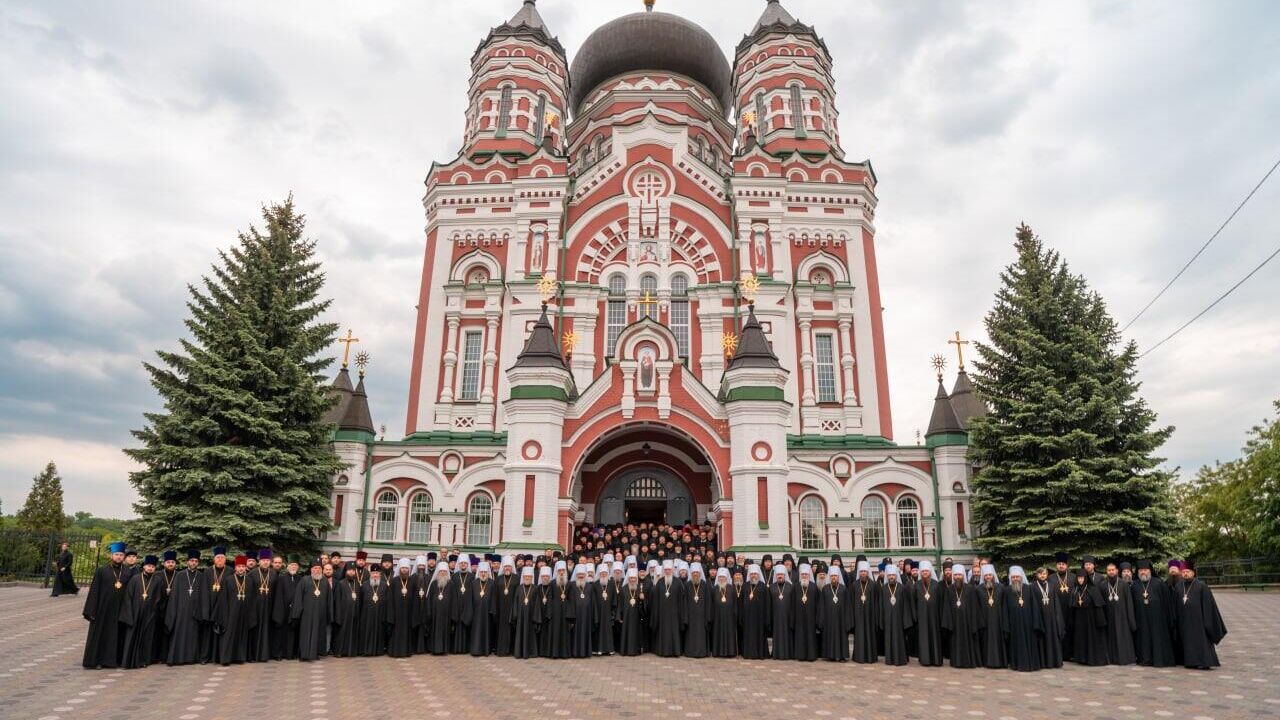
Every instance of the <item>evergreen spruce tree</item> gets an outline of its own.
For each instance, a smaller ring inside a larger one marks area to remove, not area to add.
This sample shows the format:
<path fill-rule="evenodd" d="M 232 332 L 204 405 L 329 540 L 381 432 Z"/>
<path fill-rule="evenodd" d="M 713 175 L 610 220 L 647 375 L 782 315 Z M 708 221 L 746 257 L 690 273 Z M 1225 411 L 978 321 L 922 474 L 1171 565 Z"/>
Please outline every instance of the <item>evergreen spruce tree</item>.
<path fill-rule="evenodd" d="M 303 238 L 304 217 L 295 211 L 291 197 L 282 204 L 263 207 L 264 230 L 252 226 L 219 260 L 198 287 L 190 286 L 188 337 L 181 340 L 181 352 L 158 351 L 159 364 L 145 364 L 153 385 L 164 401 L 164 412 L 146 414 L 147 426 L 133 433 L 143 446 L 125 451 L 145 468 L 130 476 L 142 499 L 134 506 L 140 518 L 129 528 L 132 541 L 149 548 L 184 547 L 204 548 L 216 543 L 239 548 L 269 546 L 285 551 L 314 551 L 319 533 L 328 527 L 332 475 L 341 465 L 328 443 L 332 428 L 322 419 L 331 402 L 322 384 L 322 372 L 333 360 L 321 355 L 336 332 L 336 325 L 317 320 L 331 301 L 318 299 L 325 277 L 314 257 L 315 241 Z"/>
<path fill-rule="evenodd" d="M 55 463 L 50 461 L 42 472 L 33 478 L 31 489 L 27 496 L 23 507 L 16 516 L 15 522 L 18 528 L 61 534 L 66 527 L 66 517 L 63 513 L 63 492 L 61 482 Z"/>
<path fill-rule="evenodd" d="M 1113 558 L 1164 558 L 1175 549 L 1181 526 L 1171 495 L 1171 474 L 1157 468 L 1163 459 L 1153 455 L 1173 431 L 1171 427 L 1155 427 L 1156 417 L 1138 393 L 1136 344 L 1121 345 L 1119 333 L 1101 298 L 1023 223 L 1016 232 L 1017 259 L 1001 273 L 1002 285 L 985 323 L 990 344 L 977 343 L 975 389 L 990 408 L 989 416 L 974 419 L 970 428 L 970 457 L 981 466 L 973 480 L 973 515 L 981 533 L 976 541 L 981 549 L 1001 561 L 1045 562 L 1057 551 Z"/>

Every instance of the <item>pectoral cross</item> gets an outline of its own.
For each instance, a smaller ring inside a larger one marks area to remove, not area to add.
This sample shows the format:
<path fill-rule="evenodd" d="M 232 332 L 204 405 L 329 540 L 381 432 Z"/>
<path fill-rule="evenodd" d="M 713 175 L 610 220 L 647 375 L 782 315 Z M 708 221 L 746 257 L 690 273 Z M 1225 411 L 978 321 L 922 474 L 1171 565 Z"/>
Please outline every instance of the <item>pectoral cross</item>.
<path fill-rule="evenodd" d="M 970 344 L 970 341 L 961 339 L 961 335 L 958 329 L 955 333 L 953 340 L 948 340 L 946 344 L 951 344 L 955 345 L 957 350 L 959 370 L 962 372 L 964 371 L 963 346 Z"/>
<path fill-rule="evenodd" d="M 651 315 L 648 309 L 644 309 L 646 308 L 659 305 L 659 302 L 652 295 L 650 291 L 646 290 L 644 295 L 637 303 L 638 308 L 642 308 L 640 311 L 642 315 L 649 317 L 655 317 L 656 313 Z"/>
<path fill-rule="evenodd" d="M 359 338 L 354 337 L 351 329 L 349 328 L 345 338 L 339 337 L 336 342 L 344 343 L 344 350 L 342 364 L 342 368 L 348 367 L 349 352 L 350 348 L 353 343 L 359 342 Z"/>

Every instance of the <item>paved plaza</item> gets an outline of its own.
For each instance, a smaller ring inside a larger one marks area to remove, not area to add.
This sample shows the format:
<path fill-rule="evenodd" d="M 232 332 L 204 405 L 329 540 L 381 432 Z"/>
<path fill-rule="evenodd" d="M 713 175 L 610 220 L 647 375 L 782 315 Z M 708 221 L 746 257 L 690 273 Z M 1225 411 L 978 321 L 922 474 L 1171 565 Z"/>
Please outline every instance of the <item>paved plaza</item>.
<path fill-rule="evenodd" d="M 770 661 L 665 659 L 652 656 L 555 661 L 500 658 L 442 657 L 326 659 L 316 663 L 279 662 L 228 667 L 208 666 L 89 671 L 80 667 L 86 624 L 80 615 L 83 598 L 49 598 L 47 592 L 28 587 L 0 587 L 0 718 L 16 720 L 91 718 L 98 720 L 218 720 L 370 717 L 381 717 L 510 719 L 549 718 L 879 718 L 1024 719 L 1033 718 L 1175 718 L 1179 720 L 1280 717 L 1280 592 L 1221 593 L 1217 596 L 1230 633 L 1219 650 L 1223 667 L 1211 672 L 1133 667 L 1084 668 L 1076 666 L 1030 674 L 1003 671 Z"/>

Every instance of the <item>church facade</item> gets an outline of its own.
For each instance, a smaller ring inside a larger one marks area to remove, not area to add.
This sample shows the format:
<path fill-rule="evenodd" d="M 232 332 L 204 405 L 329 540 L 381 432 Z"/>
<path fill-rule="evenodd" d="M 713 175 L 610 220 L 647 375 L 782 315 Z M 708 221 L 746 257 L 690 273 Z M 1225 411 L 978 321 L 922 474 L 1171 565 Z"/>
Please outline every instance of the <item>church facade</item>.
<path fill-rule="evenodd" d="M 964 557 L 971 553 L 966 422 L 982 411 L 962 370 L 951 394 L 939 384 L 925 444 L 894 442 L 875 251 L 876 177 L 869 161 L 849 161 L 841 148 L 831 57 L 821 37 L 772 0 L 737 48 L 731 65 L 708 32 L 678 15 L 648 11 L 617 18 L 594 31 L 571 60 L 530 0 L 490 32 L 473 54 L 461 152 L 454 159 L 432 165 L 426 177 L 424 253 L 404 438 L 376 439 L 362 375 L 354 387 L 345 364 L 334 384 L 334 447 L 349 467 L 334 479 L 333 525 L 323 544 L 337 550 L 386 548 L 390 553 L 445 546 L 480 551 L 565 548 L 576 522 L 711 523 L 722 546 L 744 551 Z"/>

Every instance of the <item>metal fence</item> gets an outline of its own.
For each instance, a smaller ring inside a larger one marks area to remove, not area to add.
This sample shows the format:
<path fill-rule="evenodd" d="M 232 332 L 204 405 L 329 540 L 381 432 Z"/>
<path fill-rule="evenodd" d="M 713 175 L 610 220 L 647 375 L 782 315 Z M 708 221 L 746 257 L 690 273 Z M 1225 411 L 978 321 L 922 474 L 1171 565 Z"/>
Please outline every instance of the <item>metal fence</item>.
<path fill-rule="evenodd" d="M 37 582 L 48 588 L 56 573 L 55 562 L 60 552 L 60 544 L 66 541 L 73 556 L 72 573 L 77 583 L 88 583 L 102 558 L 103 551 L 101 538 L 95 534 L 75 533 L 57 533 L 11 529 L 2 529 L 0 533 L 0 581 L 14 581 Z"/>
<path fill-rule="evenodd" d="M 1245 587 L 1280 584 L 1280 558 L 1268 557 L 1253 557 L 1251 558 L 1238 558 L 1215 561 L 1197 561 L 1196 566 L 1196 576 L 1210 586 L 1230 586 Z"/>

